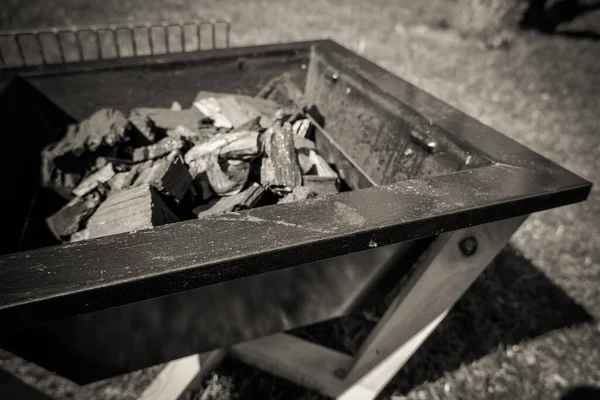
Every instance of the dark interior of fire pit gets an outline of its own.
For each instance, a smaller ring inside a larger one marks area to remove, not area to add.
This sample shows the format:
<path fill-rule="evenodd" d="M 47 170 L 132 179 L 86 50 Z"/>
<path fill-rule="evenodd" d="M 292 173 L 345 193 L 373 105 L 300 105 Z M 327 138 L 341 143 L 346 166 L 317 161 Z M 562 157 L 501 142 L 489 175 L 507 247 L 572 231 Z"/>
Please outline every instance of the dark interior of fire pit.
<path fill-rule="evenodd" d="M 371 89 L 350 74 L 332 79 L 331 66 L 323 59 L 307 50 L 281 54 L 223 58 L 182 63 L 154 64 L 33 76 L 25 78 L 16 77 L 6 80 L 0 99 L 3 126 L 4 154 L 0 162 L 4 187 L 0 202 L 4 211 L 3 227 L 9 238 L 0 244 L 0 255 L 58 244 L 46 226 L 45 218 L 63 206 L 66 201 L 51 190 L 40 187 L 40 153 L 45 146 L 65 134 L 67 125 L 85 119 L 100 108 L 114 108 L 126 114 L 135 107 L 168 107 L 174 100 L 188 108 L 199 90 L 216 92 L 255 95 L 268 81 L 286 72 L 298 86 L 306 89 L 306 95 L 322 116 L 326 135 L 317 132 L 315 139 L 319 153 L 334 166 L 348 185 L 347 189 L 360 189 L 375 184 L 387 184 L 402 180 L 449 173 L 487 163 L 484 158 L 454 141 L 451 135 L 428 127 L 430 123 L 423 118 L 415 125 L 413 115 L 393 104 L 382 102 Z M 402 118 L 403 113 L 413 122 L 408 123 Z"/>

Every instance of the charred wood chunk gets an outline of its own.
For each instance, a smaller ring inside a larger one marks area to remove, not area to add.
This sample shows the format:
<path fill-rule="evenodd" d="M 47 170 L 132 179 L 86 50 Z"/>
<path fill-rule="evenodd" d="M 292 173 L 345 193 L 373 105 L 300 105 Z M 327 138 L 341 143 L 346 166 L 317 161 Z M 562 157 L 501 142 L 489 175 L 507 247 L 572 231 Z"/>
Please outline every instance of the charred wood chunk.
<path fill-rule="evenodd" d="M 313 192 L 320 196 L 337 193 L 339 193 L 340 189 L 340 180 L 336 177 L 325 176 L 311 175 L 303 175 L 303 186 L 309 189 Z"/>
<path fill-rule="evenodd" d="M 298 151 L 298 160 L 303 174 L 308 175 L 316 175 L 324 177 L 338 178 L 338 175 L 324 159 L 313 150 L 306 149 L 302 149 Z"/>
<path fill-rule="evenodd" d="M 234 97 L 240 105 L 246 109 L 250 113 L 256 113 L 265 119 L 273 119 L 276 113 L 282 106 L 274 101 L 260 98 L 243 95 L 233 95 L 229 93 L 223 93 L 200 91 L 193 102 L 197 102 L 203 99 L 210 98 L 218 99 L 224 97 Z"/>
<path fill-rule="evenodd" d="M 206 171 L 211 166 L 211 158 L 213 154 L 218 154 L 223 147 L 240 139 L 245 143 L 244 146 L 250 146 L 244 150 L 246 156 L 255 151 L 252 141 L 255 133 L 247 131 L 239 131 L 241 132 L 220 133 L 206 141 L 195 145 L 185 154 L 184 159 L 189 168 L 193 178 Z M 260 151 L 257 138 L 256 151 Z M 236 154 L 244 154 L 239 152 L 239 145 Z"/>
<path fill-rule="evenodd" d="M 145 162 L 132 165 L 128 171 L 123 171 L 116 174 L 107 182 L 108 187 L 112 190 L 120 190 L 132 186 L 134 182 L 141 173 L 152 165 L 152 161 L 150 160 Z"/>
<path fill-rule="evenodd" d="M 57 239 L 62 240 L 66 239 L 71 235 L 78 231 L 84 224 L 87 218 L 91 215 L 101 202 L 102 196 L 97 192 L 92 192 L 83 197 L 78 197 L 73 199 L 58 211 L 46 219 L 47 224 L 50 230 Z"/>
<path fill-rule="evenodd" d="M 134 112 L 130 115 L 129 120 L 135 129 L 132 129 L 131 134 L 134 144 L 147 145 L 153 143 L 161 136 L 161 132 L 152 119 L 145 115 L 136 114 L 134 109 Z"/>
<path fill-rule="evenodd" d="M 219 153 L 220 157 L 227 159 L 252 160 L 260 155 L 260 150 L 258 141 L 259 135 L 259 131 L 243 131 L 239 132 L 236 132 L 236 138 L 230 142 L 221 147 Z"/>
<path fill-rule="evenodd" d="M 73 194 L 76 196 L 82 196 L 88 193 L 96 188 L 101 184 L 106 182 L 110 180 L 115 174 L 112 164 L 108 163 L 103 167 L 99 169 L 82 180 L 73 190 Z"/>
<path fill-rule="evenodd" d="M 176 111 L 175 110 L 159 108 L 146 108 L 140 107 L 132 110 L 130 119 L 135 116 L 141 116 L 149 118 L 158 129 L 169 130 L 182 126 L 192 131 L 197 131 L 205 115 L 196 108 Z"/>
<path fill-rule="evenodd" d="M 294 122 L 293 121 L 292 130 L 294 134 L 295 135 L 304 138 L 310 137 L 309 136 L 309 131 L 311 127 L 311 123 L 309 119 L 300 119 Z"/>
<path fill-rule="evenodd" d="M 219 160 L 215 158 L 211 163 L 211 167 L 206 172 L 207 177 L 214 192 L 221 196 L 230 196 L 240 192 L 247 182 L 251 163 L 239 160 Z"/>
<path fill-rule="evenodd" d="M 301 172 L 297 157 L 290 125 L 286 123 L 281 127 L 274 123 L 263 135 L 262 140 L 264 156 L 261 167 L 261 183 L 275 192 L 280 193 L 286 193 L 292 191 L 293 188 L 301 185 Z"/>
<path fill-rule="evenodd" d="M 85 240 L 89 239 L 89 230 L 86 228 L 77 232 L 70 236 L 69 241 L 70 242 L 76 242 Z"/>
<path fill-rule="evenodd" d="M 211 215 L 220 214 L 233 211 L 247 209 L 254 207 L 260 200 L 265 193 L 265 189 L 257 183 L 254 183 L 244 190 L 234 195 L 220 198 L 214 202 L 197 207 L 192 211 L 200 218 Z"/>
<path fill-rule="evenodd" d="M 294 145 L 297 150 L 307 149 L 308 150 L 314 150 L 315 148 L 315 142 L 304 137 L 294 135 Z"/>
<path fill-rule="evenodd" d="M 273 79 L 267 83 L 263 89 L 258 93 L 256 97 L 272 100 L 286 107 L 292 107 L 297 106 L 302 108 L 305 104 L 304 92 L 293 82 L 289 74 L 285 73 L 280 76 Z"/>
<path fill-rule="evenodd" d="M 192 182 L 192 178 L 188 170 L 179 154 L 175 152 L 164 158 L 155 161 L 152 165 L 141 172 L 133 184 L 134 186 L 150 184 L 161 193 L 174 199 L 176 203 L 180 203 L 189 192 L 193 191 Z"/>
<path fill-rule="evenodd" d="M 216 98 L 212 97 L 208 97 L 210 98 L 205 98 L 195 101 L 193 105 L 200 111 L 205 115 L 213 120 L 214 126 L 222 128 L 232 129 L 233 123 L 225 116 L 221 110 L 219 103 Z"/>
<path fill-rule="evenodd" d="M 179 138 L 169 137 L 165 137 L 156 143 L 151 145 L 146 146 L 133 149 L 131 157 L 134 162 L 154 159 L 165 155 L 174 151 L 180 150 L 184 146 L 184 141 Z"/>
<path fill-rule="evenodd" d="M 94 166 L 95 160 L 98 156 L 110 154 L 114 151 L 115 146 L 127 140 L 127 133 L 130 129 L 130 124 L 119 111 L 112 109 L 102 109 L 95 113 L 89 118 L 77 124 L 73 124 L 68 127 L 66 135 L 62 139 L 47 146 L 42 152 L 42 186 L 53 188 L 65 197 L 70 198 L 71 192 L 90 168 Z"/>
<path fill-rule="evenodd" d="M 111 193 L 96 211 L 88 221 L 87 228 L 89 232 L 89 238 L 94 238 L 143 229 L 179 221 L 177 217 L 167 206 L 157 191 L 149 185 L 143 185 Z"/>
<path fill-rule="evenodd" d="M 238 127 L 257 117 L 261 117 L 257 111 L 238 102 L 234 96 L 224 96 L 217 99 L 221 112 L 231 123 L 234 128 Z"/>
<path fill-rule="evenodd" d="M 239 126 L 238 126 L 230 132 L 251 131 L 259 131 L 264 130 L 262 125 L 261 124 L 261 117 L 259 116 L 260 117 L 256 117 L 249 120 L 245 123 Z"/>
<path fill-rule="evenodd" d="M 286 195 L 278 201 L 278 204 L 292 203 L 293 202 L 309 199 L 317 196 L 317 193 L 307 187 L 301 186 L 299 187 L 295 187 L 292 192 Z"/>

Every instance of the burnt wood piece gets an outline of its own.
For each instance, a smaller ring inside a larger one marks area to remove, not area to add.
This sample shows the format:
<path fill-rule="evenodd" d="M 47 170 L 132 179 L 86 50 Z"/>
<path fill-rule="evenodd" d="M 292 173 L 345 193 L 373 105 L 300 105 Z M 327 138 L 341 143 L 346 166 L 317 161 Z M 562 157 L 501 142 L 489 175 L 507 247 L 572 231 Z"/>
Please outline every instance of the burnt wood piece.
<path fill-rule="evenodd" d="M 182 126 L 192 131 L 197 131 L 202 122 L 201 122 L 206 116 L 195 107 L 190 109 L 176 111 L 171 109 L 161 108 L 150 108 L 140 107 L 132 110 L 131 113 L 130 119 L 140 117 L 147 117 L 152 121 L 156 127 L 165 130 L 170 130 Z"/>
<path fill-rule="evenodd" d="M 315 142 L 304 137 L 294 135 L 293 139 L 294 141 L 294 145 L 297 150 L 305 149 L 310 150 L 314 150 L 315 148 Z"/>
<path fill-rule="evenodd" d="M 76 196 L 82 196 L 88 193 L 96 188 L 101 184 L 106 182 L 113 178 L 115 174 L 112 163 L 108 163 L 93 173 L 89 175 L 80 182 L 73 190 L 73 194 Z"/>
<path fill-rule="evenodd" d="M 277 124 L 273 124 L 262 136 L 262 141 L 263 151 L 265 156 L 262 160 L 260 175 L 263 186 L 268 187 L 275 192 L 280 193 L 286 193 L 292 191 L 293 188 L 301 185 L 302 178 L 300 168 L 298 162 L 290 124 L 284 123 L 282 127 Z"/>
<path fill-rule="evenodd" d="M 308 175 L 317 175 L 323 177 L 328 177 L 337 179 L 338 175 L 325 160 L 312 149 L 301 148 L 297 151 L 298 157 L 298 161 L 301 168 L 303 174 Z"/>
<path fill-rule="evenodd" d="M 131 135 L 133 140 L 135 144 L 142 145 L 148 145 L 155 142 L 161 135 L 159 128 L 157 128 L 153 120 L 146 115 L 135 114 L 133 112 L 129 117 L 129 121 L 135 129 L 133 129 Z"/>
<path fill-rule="evenodd" d="M 281 108 L 281 105 L 274 101 L 260 98 L 243 95 L 233 95 L 230 93 L 224 93 L 204 91 L 201 91 L 196 94 L 195 102 L 205 98 L 213 98 L 218 99 L 222 97 L 226 97 L 233 96 L 239 103 L 255 110 L 260 114 L 270 118 L 274 117 L 276 112 Z"/>
<path fill-rule="evenodd" d="M 340 189 L 340 180 L 336 177 L 325 176 L 311 175 L 303 175 L 302 177 L 303 181 L 302 185 L 315 193 L 320 196 L 337 193 L 339 193 Z"/>
<path fill-rule="evenodd" d="M 296 121 L 294 121 L 292 126 L 292 130 L 294 134 L 303 138 L 306 138 L 310 136 L 311 123 L 309 119 L 300 119 Z"/>
<path fill-rule="evenodd" d="M 248 131 L 259 131 L 264 130 L 262 125 L 261 124 L 261 118 L 263 118 L 259 116 L 254 118 L 253 118 L 248 121 L 245 123 L 233 129 L 231 132 Z"/>
<path fill-rule="evenodd" d="M 84 240 L 87 240 L 89 237 L 89 230 L 86 228 L 83 229 L 75 233 L 69 238 L 69 242 L 76 242 Z"/>
<path fill-rule="evenodd" d="M 238 102 L 235 96 L 224 96 L 216 99 L 221 112 L 231 123 L 233 128 L 241 126 L 255 118 L 262 116 L 256 110 L 240 102 Z"/>
<path fill-rule="evenodd" d="M 131 157 L 132 161 L 136 162 L 154 159 L 165 155 L 174 151 L 180 150 L 184 146 L 184 142 L 181 138 L 177 138 L 168 136 L 154 144 L 133 149 Z"/>
<path fill-rule="evenodd" d="M 302 107 L 305 105 L 305 99 L 303 91 L 293 82 L 289 74 L 285 73 L 280 76 L 275 78 L 268 82 L 262 90 L 258 93 L 256 97 L 272 100 L 286 107 L 293 107 L 291 108 Z"/>
<path fill-rule="evenodd" d="M 50 230 L 57 239 L 61 240 L 66 239 L 71 235 L 78 231 L 85 222 L 87 218 L 91 215 L 101 202 L 102 198 L 101 194 L 97 192 L 93 192 L 81 197 L 76 197 L 64 206 L 57 212 L 46 219 L 47 224 Z"/>
<path fill-rule="evenodd" d="M 257 157 L 261 154 L 259 146 L 259 131 L 242 131 L 240 132 L 233 132 L 239 135 L 236 135 L 236 139 L 222 146 L 219 151 L 220 158 L 229 159 L 244 160 L 248 161 Z"/>
<path fill-rule="evenodd" d="M 87 225 L 90 239 L 149 228 L 156 226 L 179 221 L 176 215 L 166 205 L 158 192 L 151 185 L 143 185 L 111 193 L 90 218 Z"/>
<path fill-rule="evenodd" d="M 181 157 L 178 152 L 173 152 L 166 157 L 154 161 L 152 165 L 142 170 L 133 183 L 133 186 L 146 185 L 150 185 L 163 194 L 174 199 L 178 203 L 182 202 L 186 195 L 193 194 L 192 178 Z"/>
<path fill-rule="evenodd" d="M 152 165 L 152 160 L 150 160 L 141 163 L 133 164 L 128 171 L 123 171 L 116 174 L 107 183 L 108 187 L 112 190 L 118 190 L 130 187 L 141 173 Z"/>
<path fill-rule="evenodd" d="M 212 97 L 199 99 L 192 104 L 197 109 L 212 120 L 215 127 L 229 129 L 233 128 L 233 123 L 224 115 L 216 98 Z"/>
<path fill-rule="evenodd" d="M 247 140 L 249 136 L 254 135 L 245 131 L 240 131 L 238 132 L 220 133 L 205 141 L 197 144 L 185 153 L 184 159 L 189 168 L 192 175 L 194 177 L 206 171 L 211 166 L 211 158 L 213 154 L 218 154 L 221 148 L 235 141 L 242 139 Z"/>
<path fill-rule="evenodd" d="M 287 194 L 282 198 L 278 202 L 278 204 L 292 203 L 293 202 L 304 200 L 315 197 L 319 194 L 314 192 L 311 188 L 303 186 L 299 186 L 294 188 L 291 193 Z"/>
<path fill-rule="evenodd" d="M 251 186 L 240 192 L 231 196 L 222 197 L 210 205 L 209 208 L 203 205 L 195 208 L 193 212 L 200 218 L 206 217 L 211 215 L 220 214 L 237 210 L 249 209 L 255 206 L 266 192 L 262 186 L 254 182 Z"/>
<path fill-rule="evenodd" d="M 65 197 L 70 198 L 70 193 L 90 167 L 94 166 L 95 158 L 102 153 L 110 152 L 118 144 L 126 140 L 131 127 L 129 123 L 119 111 L 108 108 L 97 111 L 85 120 L 77 124 L 73 124 L 68 127 L 66 134 L 62 139 L 45 147 L 42 152 L 42 186 L 51 187 Z"/>
<path fill-rule="evenodd" d="M 219 160 L 215 153 L 213 156 L 210 168 L 205 172 L 211 187 L 215 193 L 221 196 L 228 196 L 236 194 L 240 192 L 247 182 L 250 170 L 250 163 L 245 161 L 237 160 Z"/>

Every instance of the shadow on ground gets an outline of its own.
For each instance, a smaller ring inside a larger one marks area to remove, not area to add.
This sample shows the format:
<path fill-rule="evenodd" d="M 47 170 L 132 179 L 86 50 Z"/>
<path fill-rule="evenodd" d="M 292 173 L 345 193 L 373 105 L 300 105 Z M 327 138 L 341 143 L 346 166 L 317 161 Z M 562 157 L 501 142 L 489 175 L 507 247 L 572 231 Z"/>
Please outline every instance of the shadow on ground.
<path fill-rule="evenodd" d="M 445 374 L 485 356 L 500 347 L 513 345 L 545 334 L 551 331 L 592 321 L 592 317 L 524 257 L 513 246 L 507 246 L 453 308 L 446 318 L 397 375 L 386 389 L 386 393 L 406 393 L 424 382 L 437 380 Z M 385 309 L 385 304 L 380 304 L 375 309 L 307 327 L 293 333 L 346 353 L 355 353 Z M 232 376 L 239 398 L 250 399 L 255 398 L 292 399 L 321 398 L 286 381 L 248 367 L 234 360 L 229 360 L 218 369 Z"/>

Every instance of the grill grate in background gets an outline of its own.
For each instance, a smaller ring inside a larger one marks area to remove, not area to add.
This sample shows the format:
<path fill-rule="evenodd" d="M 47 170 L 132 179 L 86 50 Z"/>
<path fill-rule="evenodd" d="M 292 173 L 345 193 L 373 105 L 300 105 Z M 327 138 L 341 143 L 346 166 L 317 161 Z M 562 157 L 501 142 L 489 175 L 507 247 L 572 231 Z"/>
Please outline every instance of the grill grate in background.
<path fill-rule="evenodd" d="M 85 27 L 53 28 L 48 30 L 6 31 L 0 32 L 0 68 L 7 68 L 86 61 L 198 51 L 229 47 L 230 24 L 227 20 L 195 21 L 93 26 Z"/>

